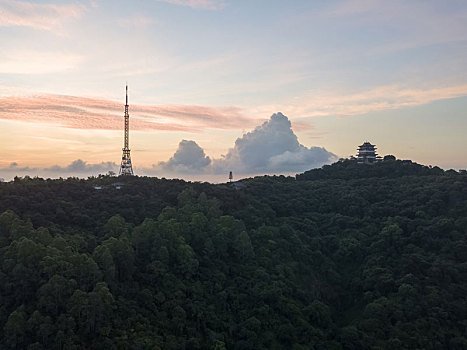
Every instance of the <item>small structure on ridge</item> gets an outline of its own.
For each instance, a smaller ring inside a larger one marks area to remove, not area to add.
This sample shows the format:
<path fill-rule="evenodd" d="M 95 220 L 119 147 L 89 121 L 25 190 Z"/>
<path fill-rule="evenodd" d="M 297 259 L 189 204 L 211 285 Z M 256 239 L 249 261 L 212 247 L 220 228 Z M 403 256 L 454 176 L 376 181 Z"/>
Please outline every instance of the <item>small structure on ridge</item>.
<path fill-rule="evenodd" d="M 358 147 L 357 163 L 362 164 L 373 164 L 373 163 L 381 161 L 381 156 L 377 155 L 376 150 L 377 149 L 375 146 L 368 142 L 364 142 L 363 144 Z"/>

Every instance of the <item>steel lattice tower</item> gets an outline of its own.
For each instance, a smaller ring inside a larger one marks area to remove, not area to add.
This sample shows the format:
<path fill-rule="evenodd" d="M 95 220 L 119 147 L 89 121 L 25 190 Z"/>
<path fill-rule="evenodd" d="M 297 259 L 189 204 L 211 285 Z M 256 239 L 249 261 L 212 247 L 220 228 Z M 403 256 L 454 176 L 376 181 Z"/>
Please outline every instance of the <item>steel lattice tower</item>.
<path fill-rule="evenodd" d="M 124 146 L 119 175 L 133 175 L 133 171 L 132 166 L 129 145 L 129 128 L 128 95 L 128 85 L 126 85 L 126 99 L 124 119 Z"/>

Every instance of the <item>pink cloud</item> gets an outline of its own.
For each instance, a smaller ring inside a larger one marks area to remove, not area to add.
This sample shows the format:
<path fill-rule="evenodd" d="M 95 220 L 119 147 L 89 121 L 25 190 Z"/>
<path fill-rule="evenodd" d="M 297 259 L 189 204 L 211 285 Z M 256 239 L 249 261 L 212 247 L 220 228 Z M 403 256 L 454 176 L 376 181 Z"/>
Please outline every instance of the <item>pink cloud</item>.
<path fill-rule="evenodd" d="M 80 129 L 95 129 L 118 130 L 122 128 L 123 103 L 101 99 L 56 95 L 41 95 L 43 96 L 19 97 L 0 97 L 0 119 L 30 122 L 48 123 L 57 124 L 67 128 Z M 130 127 L 134 130 L 157 130 L 172 131 L 201 132 L 206 129 L 237 129 L 254 126 L 259 121 L 245 117 L 241 112 L 241 108 L 236 107 L 183 106 L 175 105 L 154 106 L 150 105 L 130 105 Z"/>
<path fill-rule="evenodd" d="M 129 17 L 122 18 L 118 20 L 119 25 L 126 28 L 145 28 L 150 26 L 156 23 L 154 19 L 141 14 L 137 14 Z"/>
<path fill-rule="evenodd" d="M 6 27 L 9 26 L 25 26 L 43 30 L 53 30 L 61 26 L 65 19 L 79 19 L 86 10 L 85 5 L 69 4 L 65 5 L 47 4 L 38 4 L 24 1 L 8 0 L 0 0 L 0 26 Z"/>
<path fill-rule="evenodd" d="M 219 10 L 225 7 L 225 2 L 222 0 L 156 0 L 156 1 L 169 3 L 172 4 L 183 6 L 199 9 L 212 10 Z"/>
<path fill-rule="evenodd" d="M 313 130 L 315 129 L 314 125 L 313 125 L 306 121 L 292 121 L 291 123 L 294 131 L 308 131 Z"/>
<path fill-rule="evenodd" d="M 379 86 L 369 89 L 361 91 L 324 90 L 319 92 L 314 91 L 306 93 L 287 104 L 278 104 L 262 106 L 255 109 L 255 114 L 260 114 L 272 110 L 281 110 L 297 118 L 331 116 L 342 118 L 387 110 L 391 110 L 423 105 L 440 100 L 467 96 L 467 84 L 459 85 L 430 88 L 402 88 L 396 85 Z M 304 127 L 296 122 L 293 124 L 299 128 Z"/>
<path fill-rule="evenodd" d="M 41 51 L 26 49 L 20 49 L 18 50 L 6 50 L 0 57 L 0 74 L 20 74 L 24 75 L 33 74 L 45 74 L 72 70 L 81 64 L 84 57 L 76 54 L 57 51 Z"/>

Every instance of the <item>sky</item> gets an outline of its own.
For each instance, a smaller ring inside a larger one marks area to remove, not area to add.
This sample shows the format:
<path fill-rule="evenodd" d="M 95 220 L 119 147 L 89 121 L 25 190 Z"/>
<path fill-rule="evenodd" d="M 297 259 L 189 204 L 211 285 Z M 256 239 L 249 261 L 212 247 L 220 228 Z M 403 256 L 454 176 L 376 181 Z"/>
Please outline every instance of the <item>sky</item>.
<path fill-rule="evenodd" d="M 130 145 L 135 174 L 213 181 L 227 180 L 229 170 L 237 177 L 266 174 L 294 174 L 356 154 L 356 147 L 366 141 L 376 144 L 380 155 L 392 154 L 399 158 L 444 168 L 465 169 L 467 165 L 467 3 L 463 0 L 293 0 L 140 0 L 34 1 L 0 0 L 0 148 L 0 178 L 8 180 L 15 176 L 86 176 L 118 170 L 123 144 L 123 122 L 125 83 L 129 84 Z"/>

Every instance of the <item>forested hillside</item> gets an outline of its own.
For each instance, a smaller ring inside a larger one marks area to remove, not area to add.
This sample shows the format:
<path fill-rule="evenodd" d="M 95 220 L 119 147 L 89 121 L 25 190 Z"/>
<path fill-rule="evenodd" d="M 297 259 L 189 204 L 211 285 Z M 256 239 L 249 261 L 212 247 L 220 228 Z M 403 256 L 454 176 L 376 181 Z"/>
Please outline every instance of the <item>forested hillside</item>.
<path fill-rule="evenodd" d="M 369 166 L 344 161 L 294 177 L 260 177 L 244 180 L 242 186 L 218 185 L 141 177 L 52 180 L 18 178 L 8 183 L 0 183 L 0 349 L 455 349 L 467 349 L 467 174 L 421 166 L 412 162 L 390 161 Z"/>

